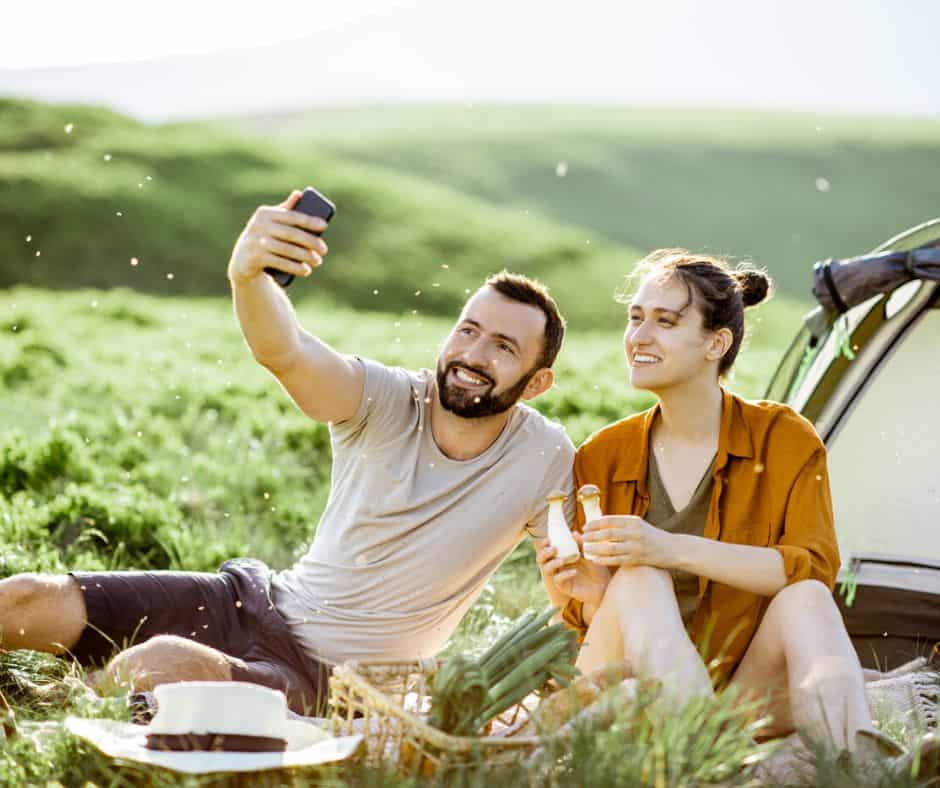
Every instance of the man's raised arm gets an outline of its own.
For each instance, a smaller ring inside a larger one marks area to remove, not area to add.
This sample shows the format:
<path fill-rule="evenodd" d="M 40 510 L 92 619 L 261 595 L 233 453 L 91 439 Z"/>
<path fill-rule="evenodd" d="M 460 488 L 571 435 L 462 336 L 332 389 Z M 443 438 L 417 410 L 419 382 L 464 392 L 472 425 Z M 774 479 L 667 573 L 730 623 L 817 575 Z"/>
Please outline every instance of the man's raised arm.
<path fill-rule="evenodd" d="M 278 379 L 295 402 L 307 415 L 321 422 L 342 422 L 354 416 L 362 397 L 364 374 L 361 364 L 351 357 L 337 352 L 301 327 L 290 302 L 280 286 L 263 271 L 266 266 L 305 278 L 320 264 L 327 251 L 326 243 L 315 234 L 326 229 L 326 221 L 291 210 L 302 193 L 295 190 L 285 201 L 276 206 L 261 206 L 256 210 L 235 244 L 228 268 L 235 311 L 243 334 L 255 359 Z"/>

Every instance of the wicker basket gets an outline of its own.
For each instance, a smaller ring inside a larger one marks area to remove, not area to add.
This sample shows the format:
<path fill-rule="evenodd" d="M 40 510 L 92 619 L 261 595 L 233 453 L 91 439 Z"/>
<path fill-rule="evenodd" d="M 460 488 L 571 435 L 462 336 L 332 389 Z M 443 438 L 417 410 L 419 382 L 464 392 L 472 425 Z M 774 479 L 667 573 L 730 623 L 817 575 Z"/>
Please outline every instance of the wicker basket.
<path fill-rule="evenodd" d="M 429 659 L 416 662 L 399 663 L 383 662 L 347 662 L 335 668 L 330 679 L 331 720 L 336 735 L 364 734 L 367 763 L 393 768 L 402 775 L 431 777 L 456 768 L 490 767 L 514 763 L 535 750 L 541 742 L 536 736 L 526 735 L 512 736 L 529 720 L 529 714 L 538 701 L 538 696 L 533 694 L 509 709 L 490 725 L 484 737 L 465 737 L 446 734 L 424 722 L 420 715 L 427 713 L 430 703 L 429 678 L 438 669 L 439 661 Z"/>

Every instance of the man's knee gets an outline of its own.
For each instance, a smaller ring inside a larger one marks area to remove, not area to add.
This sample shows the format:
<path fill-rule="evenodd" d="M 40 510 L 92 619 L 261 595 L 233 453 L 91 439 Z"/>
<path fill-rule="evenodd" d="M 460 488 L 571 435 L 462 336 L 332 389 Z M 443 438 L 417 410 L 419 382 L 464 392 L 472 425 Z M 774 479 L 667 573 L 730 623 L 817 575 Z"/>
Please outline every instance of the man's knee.
<path fill-rule="evenodd" d="M 111 660 L 103 678 L 121 686 L 128 686 L 135 690 L 151 690 L 160 684 L 177 681 L 225 681 L 231 679 L 231 660 L 224 654 L 214 649 L 175 635 L 158 635 L 142 643 L 122 651 Z"/>
<path fill-rule="evenodd" d="M 10 649 L 27 648 L 60 652 L 74 645 L 84 628 L 87 615 L 83 596 L 75 580 L 67 575 L 47 575 L 24 573 L 0 580 L 0 647 Z"/>

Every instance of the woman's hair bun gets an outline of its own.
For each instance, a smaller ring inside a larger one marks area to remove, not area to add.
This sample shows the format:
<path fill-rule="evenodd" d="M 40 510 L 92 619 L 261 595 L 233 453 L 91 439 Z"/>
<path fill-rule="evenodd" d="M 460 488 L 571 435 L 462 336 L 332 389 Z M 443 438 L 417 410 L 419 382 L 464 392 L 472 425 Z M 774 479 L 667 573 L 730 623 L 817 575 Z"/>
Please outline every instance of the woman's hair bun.
<path fill-rule="evenodd" d="M 741 289 L 743 302 L 746 308 L 760 304 L 767 299 L 773 288 L 773 282 L 766 272 L 754 269 L 741 269 L 734 272 L 733 276 Z"/>

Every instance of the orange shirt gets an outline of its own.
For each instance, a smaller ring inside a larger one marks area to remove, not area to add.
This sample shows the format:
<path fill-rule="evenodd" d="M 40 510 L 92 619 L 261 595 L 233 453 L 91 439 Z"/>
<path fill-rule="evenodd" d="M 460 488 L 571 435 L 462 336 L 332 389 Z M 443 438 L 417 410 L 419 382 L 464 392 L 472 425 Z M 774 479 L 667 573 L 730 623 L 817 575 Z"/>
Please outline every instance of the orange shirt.
<path fill-rule="evenodd" d="M 714 484 L 703 537 L 731 543 L 774 548 L 782 555 L 788 584 L 807 579 L 817 579 L 833 589 L 840 561 L 834 526 L 825 447 L 810 422 L 781 403 L 747 401 L 723 389 L 722 416 L 714 471 Z M 590 436 L 576 453 L 575 485 L 594 484 L 600 488 L 603 514 L 646 516 L 650 500 L 646 485 L 650 430 L 658 410 L 660 405 L 617 422 Z M 743 657 L 770 599 L 699 577 L 699 606 L 690 625 L 690 632 L 719 686 L 725 682 Z M 566 622 L 584 635 L 586 628 L 578 600 L 570 600 L 562 613 Z M 584 524 L 583 508 L 578 507 L 575 528 L 581 530 Z"/>

